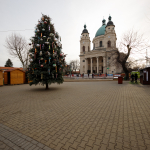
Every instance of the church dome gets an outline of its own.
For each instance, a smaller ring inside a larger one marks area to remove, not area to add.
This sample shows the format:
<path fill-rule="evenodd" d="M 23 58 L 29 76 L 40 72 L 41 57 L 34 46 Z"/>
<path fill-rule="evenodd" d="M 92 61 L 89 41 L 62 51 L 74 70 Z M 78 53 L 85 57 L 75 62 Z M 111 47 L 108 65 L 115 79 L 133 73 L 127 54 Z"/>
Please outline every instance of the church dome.
<path fill-rule="evenodd" d="M 95 35 L 95 37 L 97 37 L 101 35 L 104 35 L 105 34 L 105 30 L 106 24 L 105 23 L 105 19 L 102 20 L 103 25 L 98 29 Z"/>
<path fill-rule="evenodd" d="M 84 29 L 81 34 L 86 33 L 88 33 L 88 30 L 86 29 L 86 25 L 84 25 Z"/>

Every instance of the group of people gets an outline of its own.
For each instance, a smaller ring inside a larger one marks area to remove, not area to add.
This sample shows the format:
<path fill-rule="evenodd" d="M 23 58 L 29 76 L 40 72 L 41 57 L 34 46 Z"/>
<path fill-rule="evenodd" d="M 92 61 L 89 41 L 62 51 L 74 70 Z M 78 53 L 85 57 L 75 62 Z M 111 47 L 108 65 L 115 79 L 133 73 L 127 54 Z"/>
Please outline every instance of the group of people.
<path fill-rule="evenodd" d="M 84 78 L 84 72 L 82 75 L 82 78 Z M 94 78 L 94 72 L 92 75 L 92 78 Z M 89 77 L 89 72 L 88 74 L 88 79 Z"/>
<path fill-rule="evenodd" d="M 135 78 L 135 83 L 137 83 L 138 74 L 137 76 L 137 74 L 133 75 L 135 74 L 131 74 L 131 80 L 132 78 L 131 82 L 133 83 Z"/>

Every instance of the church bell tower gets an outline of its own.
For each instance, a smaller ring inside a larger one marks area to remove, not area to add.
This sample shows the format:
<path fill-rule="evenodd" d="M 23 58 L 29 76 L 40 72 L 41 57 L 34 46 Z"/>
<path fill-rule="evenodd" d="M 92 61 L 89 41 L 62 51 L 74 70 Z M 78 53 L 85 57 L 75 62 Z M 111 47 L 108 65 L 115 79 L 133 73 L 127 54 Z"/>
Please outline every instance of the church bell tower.
<path fill-rule="evenodd" d="M 84 29 L 81 34 L 80 43 L 80 55 L 84 55 L 85 53 L 90 51 L 90 41 L 91 43 L 88 31 L 86 28 L 86 25 L 84 25 Z"/>

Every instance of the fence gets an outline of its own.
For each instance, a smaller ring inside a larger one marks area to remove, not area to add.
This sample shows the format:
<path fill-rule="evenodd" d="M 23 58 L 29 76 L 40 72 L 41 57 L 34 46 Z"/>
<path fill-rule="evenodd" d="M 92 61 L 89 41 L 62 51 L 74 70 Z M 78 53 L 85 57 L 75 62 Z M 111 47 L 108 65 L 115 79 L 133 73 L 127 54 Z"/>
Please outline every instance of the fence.
<path fill-rule="evenodd" d="M 113 78 L 113 74 L 106 74 L 108 75 L 104 74 L 96 74 L 92 77 L 92 74 L 83 74 L 85 75 L 81 74 L 68 74 L 70 75 L 65 75 L 64 78 L 86 78 L 84 79 L 88 78 Z"/>

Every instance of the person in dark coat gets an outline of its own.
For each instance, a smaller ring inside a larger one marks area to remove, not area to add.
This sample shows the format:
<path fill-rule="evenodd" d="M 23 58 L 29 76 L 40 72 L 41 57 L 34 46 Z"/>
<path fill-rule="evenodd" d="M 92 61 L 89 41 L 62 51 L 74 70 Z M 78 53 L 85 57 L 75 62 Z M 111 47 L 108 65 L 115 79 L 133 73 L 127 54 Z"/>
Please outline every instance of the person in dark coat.
<path fill-rule="evenodd" d="M 130 82 L 134 82 L 134 74 L 131 75 L 132 81 Z"/>
<path fill-rule="evenodd" d="M 135 83 L 137 83 L 137 79 L 138 77 L 136 72 L 135 77 Z"/>

